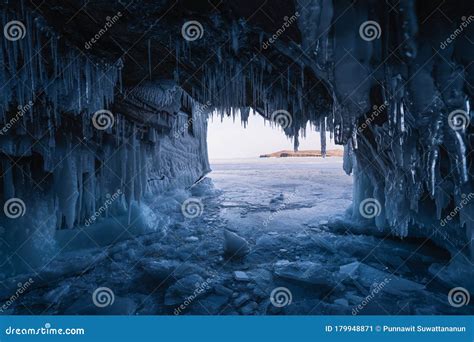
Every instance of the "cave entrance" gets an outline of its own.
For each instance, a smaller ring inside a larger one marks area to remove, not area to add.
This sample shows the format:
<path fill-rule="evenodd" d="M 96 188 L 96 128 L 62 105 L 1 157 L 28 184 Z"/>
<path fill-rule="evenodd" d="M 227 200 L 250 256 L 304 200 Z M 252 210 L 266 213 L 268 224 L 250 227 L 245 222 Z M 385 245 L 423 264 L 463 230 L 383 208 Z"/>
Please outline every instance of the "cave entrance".
<path fill-rule="evenodd" d="M 308 125 L 300 136 L 299 153 L 307 156 L 289 157 L 293 151 L 293 139 L 286 137 L 280 126 L 273 124 L 251 110 L 247 123 L 243 125 L 238 114 L 235 118 L 215 115 L 208 120 L 208 152 L 212 171 L 209 176 L 213 181 L 215 187 L 222 191 L 221 202 L 222 214 L 227 220 L 230 229 L 240 230 L 251 229 L 260 231 L 301 230 L 312 226 L 316 227 L 337 216 L 342 216 L 352 202 L 352 177 L 345 174 L 342 167 L 342 146 L 335 145 L 327 132 L 327 157 L 316 156 L 320 153 L 320 133 Z"/>

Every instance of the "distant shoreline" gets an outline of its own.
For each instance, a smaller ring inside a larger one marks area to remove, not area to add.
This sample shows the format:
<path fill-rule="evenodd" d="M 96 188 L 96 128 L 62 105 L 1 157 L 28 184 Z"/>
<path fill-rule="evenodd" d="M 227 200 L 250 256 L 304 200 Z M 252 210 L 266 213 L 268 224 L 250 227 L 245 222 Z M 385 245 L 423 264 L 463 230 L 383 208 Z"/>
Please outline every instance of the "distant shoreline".
<path fill-rule="evenodd" d="M 305 150 L 299 151 L 284 150 L 272 153 L 260 155 L 260 158 L 276 158 L 297 157 L 323 157 L 323 156 L 320 150 Z M 343 157 L 343 150 L 327 150 L 325 157 Z"/>

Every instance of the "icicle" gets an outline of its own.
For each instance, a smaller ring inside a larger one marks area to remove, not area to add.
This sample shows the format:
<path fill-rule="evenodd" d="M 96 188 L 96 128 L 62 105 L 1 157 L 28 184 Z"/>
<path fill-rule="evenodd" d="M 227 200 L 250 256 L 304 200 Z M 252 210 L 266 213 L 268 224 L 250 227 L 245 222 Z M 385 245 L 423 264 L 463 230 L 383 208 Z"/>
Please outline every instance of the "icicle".
<path fill-rule="evenodd" d="M 152 72 L 151 51 L 151 39 L 148 39 L 148 50 L 147 48 L 148 54 L 148 66 L 149 78 L 151 81 L 152 77 Z"/>
<path fill-rule="evenodd" d="M 294 142 L 294 151 L 296 152 L 298 151 L 299 143 L 299 132 L 297 129 L 295 133 L 294 134 L 294 138 L 293 136 Z"/>
<path fill-rule="evenodd" d="M 235 22 L 233 22 L 232 25 L 231 32 L 231 36 L 232 48 L 235 54 L 237 54 L 239 49 L 239 37 L 238 39 L 239 31 L 240 31 Z"/>
<path fill-rule="evenodd" d="M 325 158 L 326 156 L 327 141 L 326 140 L 326 122 L 327 118 L 325 117 L 321 117 L 320 120 L 320 133 L 321 151 L 322 157 Z"/>
<path fill-rule="evenodd" d="M 358 149 L 357 132 L 357 126 L 355 123 L 352 129 L 352 146 L 354 150 L 356 150 Z"/>
<path fill-rule="evenodd" d="M 405 119 L 404 117 L 405 115 L 403 102 L 400 102 L 400 107 L 399 111 L 400 115 L 400 121 L 399 119 L 400 125 L 400 132 L 405 132 Z"/>

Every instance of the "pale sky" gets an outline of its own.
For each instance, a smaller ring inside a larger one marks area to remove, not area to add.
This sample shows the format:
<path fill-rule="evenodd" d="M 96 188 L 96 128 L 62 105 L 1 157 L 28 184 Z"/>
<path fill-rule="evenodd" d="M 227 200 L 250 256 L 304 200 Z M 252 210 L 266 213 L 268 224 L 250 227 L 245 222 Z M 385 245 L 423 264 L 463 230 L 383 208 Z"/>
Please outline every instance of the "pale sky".
<path fill-rule="evenodd" d="M 253 115 L 252 110 L 249 117 L 247 128 L 244 128 L 240 121 L 240 117 L 237 116 L 234 123 L 232 117 L 225 117 L 222 122 L 220 116 L 215 114 L 208 120 L 208 150 L 210 159 L 245 158 L 249 158 L 258 157 L 262 154 L 272 153 L 281 150 L 293 150 L 293 140 L 287 138 L 281 128 L 275 126 L 271 128 L 269 122 L 265 122 L 263 118 L 259 115 Z M 299 150 L 321 149 L 319 132 L 312 131 L 308 124 L 306 131 L 306 138 L 300 137 L 300 143 Z M 342 149 L 342 146 L 336 145 L 329 138 L 329 131 L 327 134 L 327 149 Z"/>

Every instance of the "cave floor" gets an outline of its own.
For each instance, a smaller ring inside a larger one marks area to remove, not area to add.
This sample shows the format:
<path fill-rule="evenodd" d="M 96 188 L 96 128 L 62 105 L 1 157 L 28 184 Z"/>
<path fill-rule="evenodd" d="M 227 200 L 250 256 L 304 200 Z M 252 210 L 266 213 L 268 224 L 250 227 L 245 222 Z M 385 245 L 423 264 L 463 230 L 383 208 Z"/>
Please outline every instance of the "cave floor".
<path fill-rule="evenodd" d="M 350 233 L 351 223 L 344 220 L 344 213 L 351 203 L 352 179 L 343 173 L 340 158 L 313 161 L 302 157 L 298 160 L 275 160 L 217 161 L 212 166 L 214 171 L 189 191 L 203 202 L 203 211 L 199 217 L 172 220 L 165 232 L 159 231 L 115 243 L 104 248 L 92 248 L 62 254 L 34 277 L 35 284 L 9 306 L 7 313 L 22 314 L 121 314 L 158 315 L 198 314 L 202 315 L 327 314 L 473 314 L 472 305 L 458 308 L 448 305 L 447 294 L 451 287 L 435 274 L 449 262 L 449 255 L 430 243 Z M 229 258 L 223 255 L 224 229 L 233 231 L 248 242 L 249 251 L 245 256 Z M 94 292 L 104 286 L 113 293 L 113 302 L 105 306 L 94 304 Z M 12 285 L 24 279 L 27 274 L 9 280 Z M 8 291 L 4 290 L 1 297 L 8 297 Z"/>

